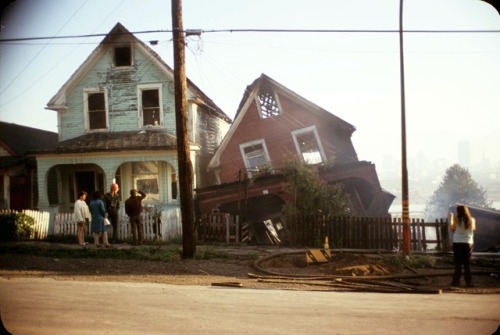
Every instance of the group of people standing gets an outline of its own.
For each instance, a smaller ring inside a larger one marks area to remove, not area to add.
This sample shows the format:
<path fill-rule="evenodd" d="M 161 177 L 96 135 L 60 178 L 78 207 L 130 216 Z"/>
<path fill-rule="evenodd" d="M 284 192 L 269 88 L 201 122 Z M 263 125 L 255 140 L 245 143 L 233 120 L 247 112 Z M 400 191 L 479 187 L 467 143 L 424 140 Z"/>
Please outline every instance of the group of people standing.
<path fill-rule="evenodd" d="M 85 241 L 85 226 L 90 223 L 90 229 L 93 233 L 94 245 L 98 248 L 103 246 L 107 248 L 111 247 L 108 237 L 106 222 L 108 220 L 113 229 L 112 243 L 118 243 L 118 213 L 120 206 L 119 185 L 113 182 L 110 187 L 110 191 L 104 195 L 104 200 L 100 191 L 95 191 L 89 206 L 86 202 L 87 192 L 81 191 L 78 195 L 78 199 L 75 203 L 74 212 L 78 227 L 77 232 L 78 243 L 83 246 L 88 245 Z M 133 189 L 130 192 L 130 196 L 125 202 L 125 212 L 129 217 L 131 225 L 133 238 L 133 245 L 142 245 L 143 241 L 143 224 L 141 216 L 142 210 L 142 200 L 147 196 L 144 192 Z"/>

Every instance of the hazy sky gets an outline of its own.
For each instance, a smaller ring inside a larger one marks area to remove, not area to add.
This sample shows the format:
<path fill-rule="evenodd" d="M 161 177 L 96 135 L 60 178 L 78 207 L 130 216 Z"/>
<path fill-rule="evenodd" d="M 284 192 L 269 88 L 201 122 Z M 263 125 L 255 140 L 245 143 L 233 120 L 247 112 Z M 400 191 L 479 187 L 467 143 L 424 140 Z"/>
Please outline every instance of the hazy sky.
<path fill-rule="evenodd" d="M 183 0 L 184 29 L 203 29 L 202 37 L 188 37 L 187 42 L 187 76 L 232 118 L 247 86 L 264 73 L 299 94 L 355 126 L 353 141 L 360 159 L 375 162 L 381 169 L 383 156 L 388 154 L 398 161 L 401 155 L 401 116 L 399 34 L 394 32 L 257 33 L 253 32 L 209 32 L 218 29 L 314 29 L 339 30 L 399 30 L 399 0 L 313 0 L 307 1 L 273 0 Z M 445 159 L 453 163 L 457 161 L 457 142 L 466 140 L 471 143 L 472 159 L 476 161 L 486 157 L 499 162 L 500 125 L 500 16 L 492 6 L 479 0 L 405 0 L 403 20 L 405 30 L 493 30 L 497 32 L 470 33 L 410 32 L 404 34 L 407 135 L 408 159 L 424 154 L 431 159 Z M 56 112 L 44 110 L 45 106 L 104 37 L 95 37 L 0 43 L 0 120 L 57 132 Z M 107 34 L 118 21 L 131 32 L 171 30 L 171 3 L 165 0 L 17 0 L 2 13 L 0 39 L 98 34 Z M 168 64 L 173 65 L 171 32 L 136 34 L 143 41 L 159 40 L 158 45 L 152 47 Z"/>

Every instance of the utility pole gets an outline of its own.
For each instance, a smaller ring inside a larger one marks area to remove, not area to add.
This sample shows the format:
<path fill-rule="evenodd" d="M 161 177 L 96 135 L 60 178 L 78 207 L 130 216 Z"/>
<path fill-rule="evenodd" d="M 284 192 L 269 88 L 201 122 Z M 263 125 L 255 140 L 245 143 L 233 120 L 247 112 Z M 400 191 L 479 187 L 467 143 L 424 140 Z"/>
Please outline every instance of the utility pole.
<path fill-rule="evenodd" d="M 182 218 L 182 237 L 183 243 L 182 258 L 193 258 L 196 250 L 194 222 L 193 183 L 193 168 L 190 156 L 190 148 L 187 105 L 187 89 L 185 67 L 185 51 L 184 32 L 182 18 L 182 0 L 172 0 L 172 20 L 174 63 L 175 106 L 178 162 L 181 212 Z"/>
<path fill-rule="evenodd" d="M 400 69 L 401 91 L 401 108 L 402 148 L 402 198 L 403 230 L 403 251 L 406 256 L 409 256 L 410 252 L 410 229 L 409 206 L 408 176 L 407 165 L 406 138 L 405 92 L 404 63 L 403 38 L 403 0 L 400 0 L 399 25 L 400 51 Z"/>

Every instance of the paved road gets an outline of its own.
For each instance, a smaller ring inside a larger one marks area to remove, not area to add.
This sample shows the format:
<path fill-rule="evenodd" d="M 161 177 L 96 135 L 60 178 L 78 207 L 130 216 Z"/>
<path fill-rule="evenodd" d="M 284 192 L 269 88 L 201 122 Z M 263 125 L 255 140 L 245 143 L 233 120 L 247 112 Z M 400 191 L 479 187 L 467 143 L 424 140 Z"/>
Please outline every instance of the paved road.
<path fill-rule="evenodd" d="M 240 335 L 287 334 L 399 334 L 455 334 L 492 334 L 500 324 L 500 295 L 443 294 L 439 295 L 406 294 L 354 293 L 312 292 L 273 290 L 255 290 L 240 288 L 185 286 L 145 283 L 58 281 L 53 279 L 27 278 L 6 279 L 0 277 L 0 307 L 3 324 L 13 334 L 49 334 L 53 335 L 84 334 L 236 334 Z"/>

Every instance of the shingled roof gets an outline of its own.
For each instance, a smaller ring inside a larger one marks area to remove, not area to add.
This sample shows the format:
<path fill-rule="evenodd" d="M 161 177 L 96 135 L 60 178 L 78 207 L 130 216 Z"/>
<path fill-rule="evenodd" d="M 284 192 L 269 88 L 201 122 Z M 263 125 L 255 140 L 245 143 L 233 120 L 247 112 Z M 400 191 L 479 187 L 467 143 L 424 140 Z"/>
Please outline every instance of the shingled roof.
<path fill-rule="evenodd" d="M 0 145 L 13 156 L 8 156 L 0 157 L 0 169 L 4 169 L 24 163 L 32 165 L 34 164 L 34 158 L 25 157 L 29 151 L 56 144 L 58 139 L 58 135 L 57 133 L 19 125 L 0 121 Z"/>
<path fill-rule="evenodd" d="M 17 156 L 23 156 L 29 151 L 56 144 L 58 139 L 58 133 L 48 131 L 0 121 L 0 142 L 9 148 L 7 149 Z"/>
<path fill-rule="evenodd" d="M 147 130 L 120 132 L 99 132 L 91 133 L 61 142 L 54 146 L 48 147 L 37 151 L 36 154 L 55 154 L 76 153 L 99 152 L 119 152 L 135 150 L 171 150 L 177 148 L 177 140 L 175 136 L 163 130 L 156 130 Z"/>

